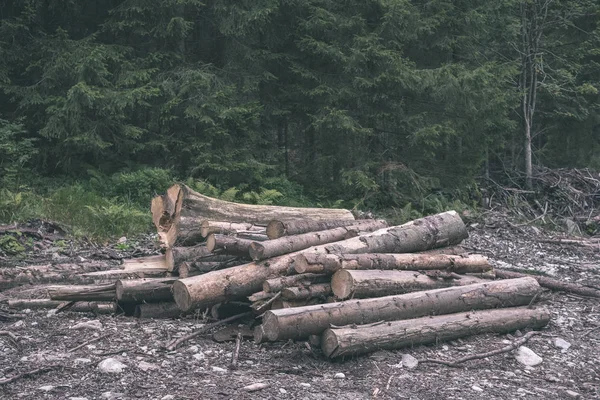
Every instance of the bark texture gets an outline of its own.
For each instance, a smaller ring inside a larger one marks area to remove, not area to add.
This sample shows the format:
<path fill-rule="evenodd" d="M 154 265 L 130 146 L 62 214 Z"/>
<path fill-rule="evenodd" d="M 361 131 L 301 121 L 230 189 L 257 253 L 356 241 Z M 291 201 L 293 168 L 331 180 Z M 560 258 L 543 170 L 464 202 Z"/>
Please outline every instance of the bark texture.
<path fill-rule="evenodd" d="M 287 287 L 298 286 L 308 286 L 313 283 L 322 283 L 330 281 L 330 277 L 324 274 L 301 274 L 297 275 L 293 275 L 271 279 L 264 282 L 263 287 L 263 292 L 268 292 L 275 293 Z"/>
<path fill-rule="evenodd" d="M 310 232 L 314 232 L 328 230 L 340 227 L 352 226 L 359 227 L 363 226 L 367 227 L 373 225 L 373 223 L 381 225 L 379 229 L 387 226 L 386 222 L 382 220 L 358 220 L 354 221 L 350 220 L 324 220 L 320 221 L 316 220 L 292 220 L 288 221 L 272 220 L 267 226 L 266 233 L 270 240 L 277 239 L 282 237 L 302 234 Z"/>
<path fill-rule="evenodd" d="M 315 284 L 305 287 L 289 287 L 282 289 L 282 299 L 287 300 L 304 300 L 318 298 L 326 298 L 332 294 L 332 289 L 330 284 L 326 283 L 319 284 Z"/>
<path fill-rule="evenodd" d="M 135 308 L 134 317 L 141 318 L 162 318 L 167 319 L 180 317 L 183 313 L 177 306 L 174 302 L 162 302 L 158 303 L 150 303 L 138 304 Z"/>
<path fill-rule="evenodd" d="M 564 282 L 543 276 L 537 275 L 532 275 L 498 269 L 495 269 L 496 277 L 504 279 L 508 279 L 522 277 L 531 277 L 537 280 L 541 286 L 552 290 L 563 291 L 589 297 L 600 298 L 600 290 L 581 285 Z"/>
<path fill-rule="evenodd" d="M 54 300 L 73 301 L 113 301 L 116 297 L 116 284 L 112 284 L 84 286 L 86 285 L 59 286 L 55 286 L 47 288 L 50 299 Z"/>
<path fill-rule="evenodd" d="M 233 255 L 242 257 L 249 258 L 249 250 L 252 243 L 255 243 L 251 240 L 238 238 L 231 236 L 216 234 L 210 234 L 207 239 L 207 249 L 211 252 L 217 252 L 221 254 Z"/>
<path fill-rule="evenodd" d="M 146 279 L 124 280 L 120 280 L 116 282 L 116 297 L 119 302 L 132 302 L 136 303 L 147 302 L 155 302 L 173 300 L 171 289 L 172 284 L 178 279 L 176 278 L 160 278 L 156 279 Z"/>

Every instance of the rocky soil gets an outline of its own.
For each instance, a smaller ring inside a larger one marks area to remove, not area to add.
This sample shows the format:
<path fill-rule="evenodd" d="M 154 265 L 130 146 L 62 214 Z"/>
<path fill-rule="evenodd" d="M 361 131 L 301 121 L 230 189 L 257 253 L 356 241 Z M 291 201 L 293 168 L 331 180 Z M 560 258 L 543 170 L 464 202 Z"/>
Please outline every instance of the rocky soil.
<path fill-rule="evenodd" d="M 141 320 L 123 316 L 96 316 L 88 314 L 34 310 L 25 313 L 23 319 L 0 322 L 0 395 L 2 399 L 350 399 L 600 399 L 600 301 L 564 293 L 544 292 L 537 303 L 551 309 L 552 320 L 548 327 L 518 350 L 468 362 L 457 368 L 416 361 L 431 358 L 451 361 L 473 354 L 487 352 L 513 343 L 526 332 L 516 332 L 511 335 L 482 335 L 430 346 L 420 346 L 399 351 L 382 351 L 366 356 L 332 362 L 325 359 L 318 348 L 303 342 L 273 343 L 257 345 L 248 337 L 242 341 L 237 369 L 230 366 L 235 341 L 215 342 L 210 334 L 188 341 L 174 351 L 165 351 L 164 346 L 169 340 L 189 333 L 204 323 L 203 314 L 180 320 Z M 470 226 L 470 237 L 465 244 L 470 251 L 485 254 L 498 266 L 543 272 L 560 280 L 600 287 L 599 248 L 541 242 L 550 235 L 541 229 L 509 222 L 503 215 L 490 213 Z M 75 248 L 69 244 L 68 251 L 59 252 L 57 257 L 71 257 L 75 263 L 81 261 L 76 257 L 103 257 L 111 259 L 132 255 L 115 248 Z M 31 297 L 40 292 L 39 288 L 21 287 L 0 293 L 0 300 L 10 297 Z M 155 252 L 151 242 L 143 242 L 130 252 L 141 256 Z M 50 259 L 57 251 L 47 246 L 36 250 Z M 11 378 L 41 368 L 40 372 L 4 383 Z M 257 391 L 249 391 L 248 385 L 260 384 Z M 16 262 L 5 255 L 3 264 Z M 0 305 L 0 310 L 7 311 L 6 305 Z"/>

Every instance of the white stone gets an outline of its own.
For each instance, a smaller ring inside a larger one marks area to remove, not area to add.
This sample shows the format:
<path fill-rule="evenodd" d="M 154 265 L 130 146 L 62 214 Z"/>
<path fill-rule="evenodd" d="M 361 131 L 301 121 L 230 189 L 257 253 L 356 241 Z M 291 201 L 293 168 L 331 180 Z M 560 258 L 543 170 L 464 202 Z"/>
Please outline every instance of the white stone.
<path fill-rule="evenodd" d="M 70 397 L 69 400 L 88 400 L 88 398 L 86 397 Z"/>
<path fill-rule="evenodd" d="M 81 329 L 89 329 L 100 330 L 104 327 L 103 326 L 101 322 L 97 320 L 92 320 L 90 321 L 82 322 L 75 325 L 70 328 L 71 329 L 76 329 L 74 330 Z"/>
<path fill-rule="evenodd" d="M 127 238 L 124 236 L 122 237 L 121 237 L 117 240 L 117 244 L 122 244 L 127 242 Z"/>
<path fill-rule="evenodd" d="M 311 384 L 307 383 L 300 383 L 299 385 L 305 388 L 310 388 L 311 386 Z"/>
<path fill-rule="evenodd" d="M 411 370 L 417 367 L 419 362 L 416 358 L 408 354 L 403 354 L 402 357 L 402 365 L 407 368 Z"/>
<path fill-rule="evenodd" d="M 77 358 L 72 361 L 76 364 L 88 364 L 92 362 L 92 360 L 87 358 Z"/>
<path fill-rule="evenodd" d="M 14 328 L 18 328 L 24 326 L 24 324 L 25 324 L 23 320 L 20 320 L 16 322 L 11 326 Z"/>
<path fill-rule="evenodd" d="M 114 400 L 121 399 L 124 397 L 124 393 L 114 392 L 109 391 L 107 392 L 103 392 L 101 396 L 103 399 L 110 400 Z"/>
<path fill-rule="evenodd" d="M 198 346 L 194 345 L 195 346 L 191 346 L 188 348 L 188 352 L 195 353 L 197 353 L 199 350 Z"/>
<path fill-rule="evenodd" d="M 575 398 L 573 399 L 581 398 L 581 395 L 578 393 L 574 391 L 570 390 L 565 390 L 565 394 L 570 398 Z"/>
<path fill-rule="evenodd" d="M 471 388 L 475 391 L 479 392 L 483 392 L 484 390 L 480 387 L 476 385 L 473 385 Z"/>
<path fill-rule="evenodd" d="M 162 397 L 161 400 L 171 400 L 175 399 L 175 396 L 173 395 L 166 395 Z"/>
<path fill-rule="evenodd" d="M 161 368 L 158 365 L 150 363 L 143 361 L 141 361 L 138 365 L 138 369 L 139 369 L 145 372 L 153 370 L 157 370 Z"/>
<path fill-rule="evenodd" d="M 47 312 L 46 317 L 51 317 L 56 315 L 57 311 L 56 309 L 52 309 Z"/>
<path fill-rule="evenodd" d="M 52 391 L 55 387 L 55 386 L 50 385 L 46 385 L 38 388 L 40 390 L 46 392 Z"/>
<path fill-rule="evenodd" d="M 568 350 L 571 346 L 571 343 L 561 338 L 555 338 L 553 341 L 553 345 L 558 348 L 559 348 L 564 352 Z"/>
<path fill-rule="evenodd" d="M 279 388 L 279 392 L 282 394 L 287 394 L 287 390 L 283 388 Z"/>
<path fill-rule="evenodd" d="M 200 361 L 204 360 L 205 358 L 204 354 L 200 352 L 201 353 L 197 353 L 192 356 L 195 360 Z"/>
<path fill-rule="evenodd" d="M 524 365 L 529 366 L 534 366 L 538 365 L 542 363 L 543 359 L 529 348 L 524 346 L 520 346 L 517 350 L 515 357 L 517 361 Z"/>
<path fill-rule="evenodd" d="M 106 373 L 121 373 L 127 366 L 121 362 L 113 358 L 107 358 L 99 363 L 98 365 L 98 369 Z"/>
<path fill-rule="evenodd" d="M 340 372 L 338 374 L 337 372 L 334 376 L 335 379 L 345 379 L 345 374 Z"/>
<path fill-rule="evenodd" d="M 213 366 L 212 369 L 213 372 L 221 372 L 219 373 L 227 372 L 227 370 L 223 368 L 215 366 Z"/>

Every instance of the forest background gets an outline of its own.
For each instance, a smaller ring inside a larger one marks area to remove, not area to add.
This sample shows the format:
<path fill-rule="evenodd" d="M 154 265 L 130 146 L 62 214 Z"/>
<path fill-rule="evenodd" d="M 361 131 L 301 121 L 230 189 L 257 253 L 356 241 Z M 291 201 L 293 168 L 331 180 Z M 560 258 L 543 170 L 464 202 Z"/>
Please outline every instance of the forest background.
<path fill-rule="evenodd" d="M 536 173 L 540 167 L 600 168 L 600 3 L 594 0 L 363 0 L 359 1 L 321 0 L 2 0 L 0 6 L 0 222 L 25 221 L 34 217 L 55 220 L 76 234 L 100 238 L 150 231 L 149 199 L 176 181 L 184 181 L 200 192 L 228 200 L 265 204 L 340 207 L 372 211 L 396 222 L 447 209 L 477 208 L 486 197 L 481 188 L 490 183 L 524 189 L 536 189 Z"/>

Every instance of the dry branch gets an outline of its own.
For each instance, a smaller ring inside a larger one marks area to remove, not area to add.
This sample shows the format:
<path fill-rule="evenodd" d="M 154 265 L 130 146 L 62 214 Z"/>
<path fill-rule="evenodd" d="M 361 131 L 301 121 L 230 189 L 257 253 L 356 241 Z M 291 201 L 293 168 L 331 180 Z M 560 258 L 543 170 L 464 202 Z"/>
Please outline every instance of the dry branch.
<path fill-rule="evenodd" d="M 497 279 L 498 278 L 505 279 L 509 279 L 523 277 L 531 277 L 536 279 L 541 286 L 552 290 L 563 291 L 583 296 L 600 298 L 600 290 L 576 284 L 564 282 L 554 279 L 538 275 L 525 274 L 516 272 L 498 269 L 495 269 Z"/>

